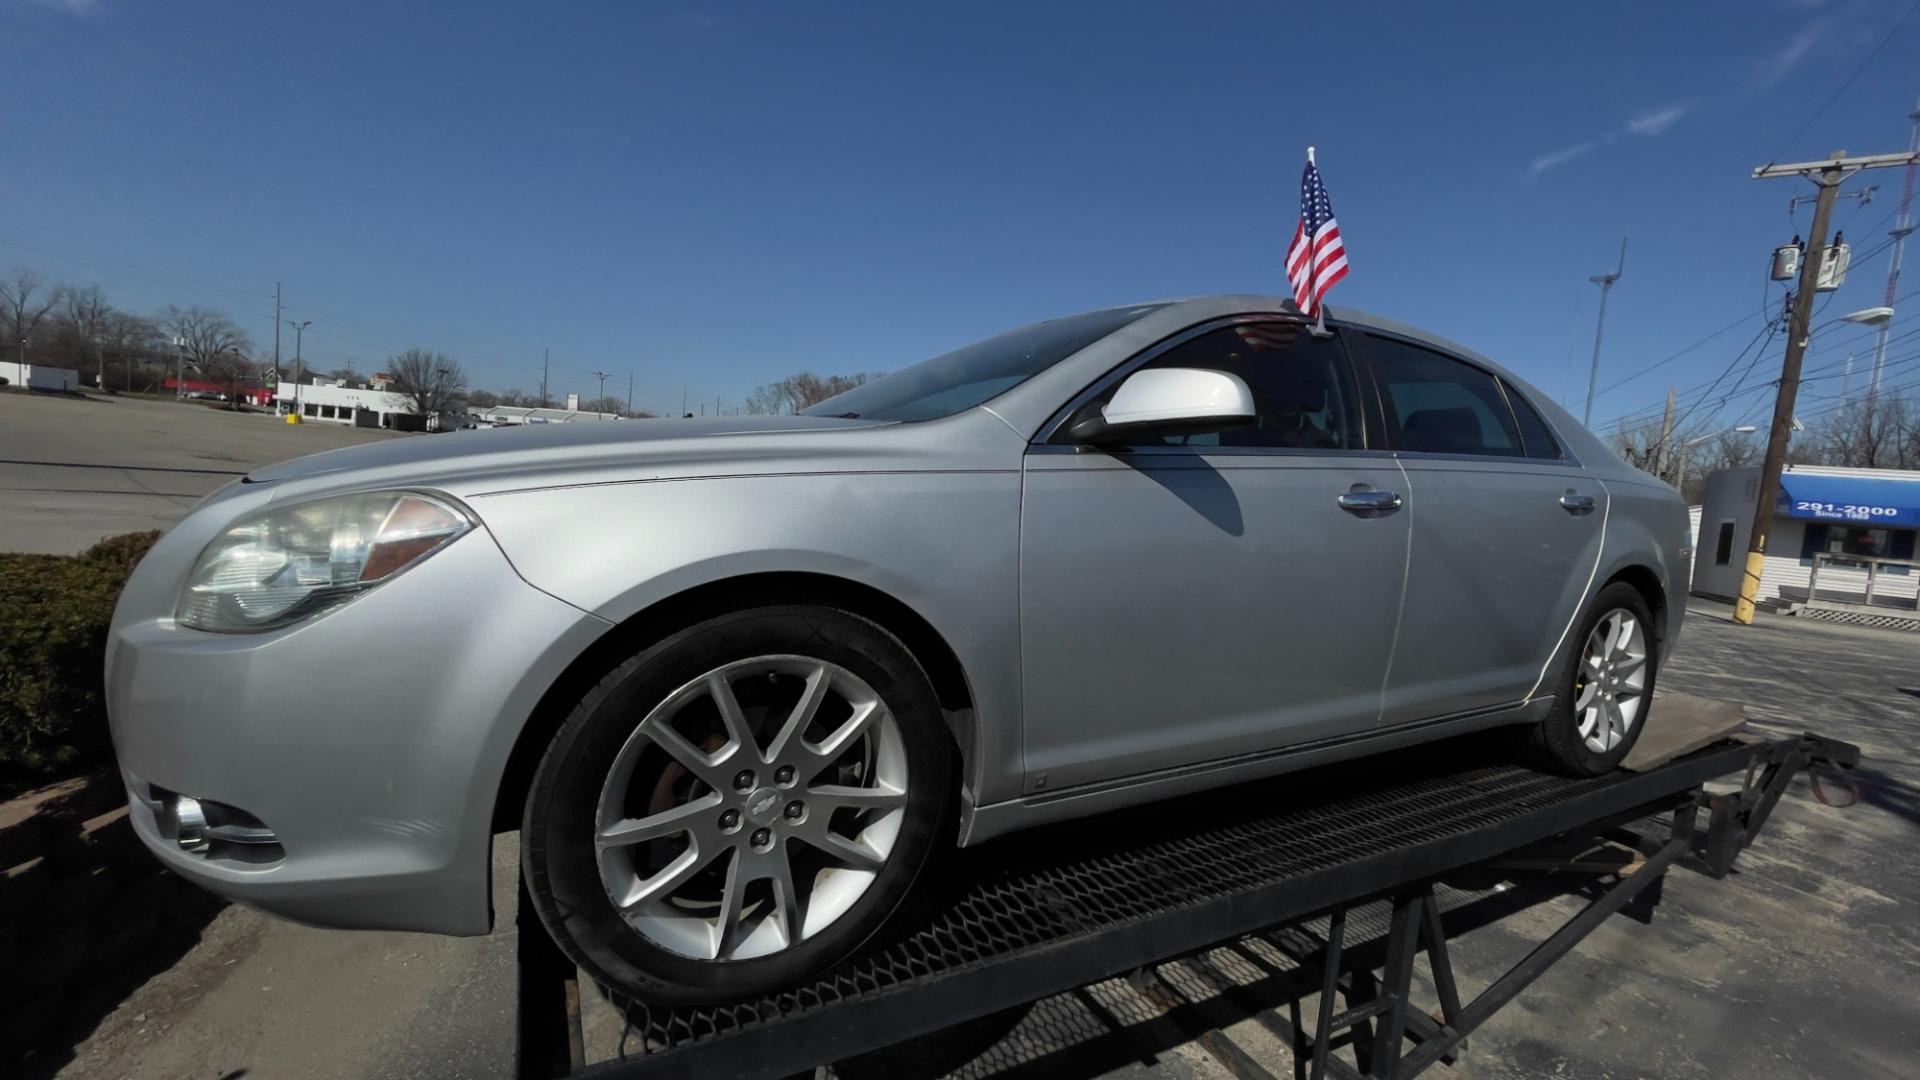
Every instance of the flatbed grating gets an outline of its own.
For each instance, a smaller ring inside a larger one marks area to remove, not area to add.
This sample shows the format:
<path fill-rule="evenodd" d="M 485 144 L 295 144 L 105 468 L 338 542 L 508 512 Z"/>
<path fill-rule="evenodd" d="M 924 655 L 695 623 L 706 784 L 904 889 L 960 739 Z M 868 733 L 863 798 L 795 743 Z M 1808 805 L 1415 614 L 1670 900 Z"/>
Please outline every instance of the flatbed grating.
<path fill-rule="evenodd" d="M 1574 780 L 1510 764 L 1482 764 L 1502 754 L 1479 736 L 1367 760 L 1334 778 L 1317 773 L 1287 776 L 1043 829 L 951 854 L 924 875 L 887 936 L 815 983 L 768 998 L 732 1005 L 672 1009 L 609 993 L 640 1039 L 639 1058 L 681 1058 L 680 1052 L 755 1031 L 778 1040 L 776 1031 L 839 1007 L 871 1004 L 861 1020 L 885 1022 L 892 1042 L 916 1033 L 899 1027 L 920 1022 L 912 1009 L 887 1010 L 887 1001 L 934 981 L 966 984 L 967 1015 L 944 1014 L 949 1024 L 1125 970 L 1141 962 L 1128 954 L 1150 942 L 1160 955 L 1187 950 L 1369 893 L 1381 882 L 1432 876 L 1608 815 L 1683 799 L 1697 783 L 1744 768 L 1754 751 L 1750 746 L 1723 743 L 1647 773 Z M 1018 991 L 996 971 L 1024 963 Z"/>

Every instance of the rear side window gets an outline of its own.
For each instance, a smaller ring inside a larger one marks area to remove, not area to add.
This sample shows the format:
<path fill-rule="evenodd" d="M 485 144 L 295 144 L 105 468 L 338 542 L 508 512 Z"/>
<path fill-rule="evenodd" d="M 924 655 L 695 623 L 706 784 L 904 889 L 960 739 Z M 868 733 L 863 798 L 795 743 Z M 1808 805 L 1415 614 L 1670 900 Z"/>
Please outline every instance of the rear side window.
<path fill-rule="evenodd" d="M 1561 459 L 1564 454 L 1540 415 L 1521 393 L 1509 383 L 1502 380 L 1501 384 L 1514 415 L 1521 436 L 1525 457 L 1541 459 Z"/>
<path fill-rule="evenodd" d="M 1405 451 L 1519 457 L 1524 455 L 1522 439 L 1495 377 L 1479 368 L 1431 350 L 1391 339 L 1369 335 L 1366 345 L 1389 410 L 1396 416 L 1401 434 L 1401 448 Z"/>

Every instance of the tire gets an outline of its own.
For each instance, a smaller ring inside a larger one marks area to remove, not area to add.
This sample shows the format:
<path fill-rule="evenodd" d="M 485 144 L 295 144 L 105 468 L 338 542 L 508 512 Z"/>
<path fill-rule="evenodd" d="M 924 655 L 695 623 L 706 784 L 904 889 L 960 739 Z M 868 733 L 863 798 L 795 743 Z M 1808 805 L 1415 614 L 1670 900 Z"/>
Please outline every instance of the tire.
<path fill-rule="evenodd" d="M 938 839 L 948 835 L 954 749 L 928 677 L 899 639 L 860 615 L 824 606 L 784 605 L 727 613 L 675 633 L 614 667 L 573 709 L 539 764 L 523 814 L 522 867 L 537 914 L 560 948 L 604 985 L 664 1004 L 709 1004 L 758 997 L 821 975 L 872 936 L 905 898 Z M 816 705 L 810 719 L 792 723 L 809 697 Z"/>
<path fill-rule="evenodd" d="M 1644 726 L 1658 674 L 1658 641 L 1651 611 L 1641 592 L 1625 582 L 1615 582 L 1600 590 L 1579 625 L 1557 687 L 1552 710 L 1544 720 L 1527 731 L 1527 755 L 1547 769 L 1578 776 L 1597 776 L 1616 769 L 1637 741 Z M 1597 661 L 1588 662 L 1623 619 L 1631 626 L 1622 654 L 1609 654 L 1599 649 Z M 1608 627 L 1596 640 L 1596 631 Z"/>

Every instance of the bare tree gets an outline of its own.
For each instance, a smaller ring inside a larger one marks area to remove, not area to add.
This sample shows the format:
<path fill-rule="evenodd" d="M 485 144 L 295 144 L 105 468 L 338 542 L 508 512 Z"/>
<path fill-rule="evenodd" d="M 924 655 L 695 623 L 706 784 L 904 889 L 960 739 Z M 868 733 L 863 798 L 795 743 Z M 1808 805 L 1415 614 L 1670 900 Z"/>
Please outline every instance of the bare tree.
<path fill-rule="evenodd" d="M 1660 475 L 1661 445 L 1661 424 L 1655 420 L 1631 426 L 1623 422 L 1612 442 L 1614 450 L 1633 467 L 1671 482 L 1674 454 L 1668 453 L 1667 475 Z"/>
<path fill-rule="evenodd" d="M 224 314 L 198 306 L 183 309 L 169 304 L 162 313 L 160 325 L 164 332 L 179 341 L 179 348 L 188 362 L 204 373 L 210 373 L 224 354 L 235 353 L 245 356 L 252 348 L 245 334 Z"/>
<path fill-rule="evenodd" d="M 749 413 L 776 414 L 797 412 L 864 383 L 870 378 L 866 373 L 821 376 L 810 371 L 802 371 L 774 383 L 760 386 L 747 398 L 746 407 Z"/>
<path fill-rule="evenodd" d="M 391 379 L 392 389 L 408 398 L 412 412 L 423 417 L 429 417 L 448 410 L 451 401 L 467 387 L 468 379 L 460 364 L 443 353 L 416 347 L 391 356 L 384 367 Z"/>
<path fill-rule="evenodd" d="M 1674 453 L 1679 479 L 1678 486 L 1689 505 L 1703 502 L 1707 475 L 1717 470 L 1741 468 L 1758 464 L 1763 446 L 1753 433 L 1727 431 L 1694 446 L 1687 446 L 1683 437 L 1680 446 Z"/>
<path fill-rule="evenodd" d="M 144 362 L 158 350 L 159 329 L 152 320 L 115 309 L 110 309 L 100 331 L 99 344 L 103 367 L 111 361 L 119 360 L 124 366 L 126 390 L 134 389 L 134 372 L 136 362 Z"/>
<path fill-rule="evenodd" d="M 88 365 L 99 375 L 98 384 L 105 389 L 104 362 L 101 352 L 101 341 L 106 324 L 112 312 L 99 286 L 95 284 L 80 288 L 68 287 L 64 296 L 66 317 L 77 340 L 84 369 Z"/>
<path fill-rule="evenodd" d="M 1820 422 L 1813 433 L 1813 439 L 1821 449 L 1823 458 L 1828 464 L 1869 468 L 1913 468 L 1915 463 L 1912 453 L 1912 433 L 1916 419 L 1906 400 L 1897 394 L 1880 395 L 1871 405 L 1863 400 L 1853 402 L 1830 414 Z"/>
<path fill-rule="evenodd" d="M 516 407 L 534 405 L 533 397 L 525 391 L 517 387 L 510 387 L 498 396 L 497 404 Z"/>
<path fill-rule="evenodd" d="M 0 312 L 8 337 L 5 344 L 18 349 L 19 362 L 26 363 L 26 346 L 44 318 L 63 298 L 65 290 L 57 286 L 47 287 L 43 278 L 30 268 L 20 266 L 13 270 L 10 277 L 0 280 Z"/>
<path fill-rule="evenodd" d="M 243 354 L 230 350 L 212 357 L 201 365 L 202 377 L 218 386 L 228 402 L 237 404 L 242 400 L 244 391 L 255 384 L 257 376 L 257 366 Z"/>
<path fill-rule="evenodd" d="M 1728 469 L 1746 467 L 1759 463 L 1763 447 L 1754 433 L 1746 432 L 1728 432 L 1720 435 L 1711 443 L 1708 469 Z"/>
<path fill-rule="evenodd" d="M 581 410 L 587 412 L 601 413 L 618 415 L 624 412 L 624 399 L 614 395 L 607 395 L 581 403 Z"/>
<path fill-rule="evenodd" d="M 469 391 L 466 395 L 469 409 L 487 409 L 502 403 L 500 396 L 486 390 L 482 389 Z"/>

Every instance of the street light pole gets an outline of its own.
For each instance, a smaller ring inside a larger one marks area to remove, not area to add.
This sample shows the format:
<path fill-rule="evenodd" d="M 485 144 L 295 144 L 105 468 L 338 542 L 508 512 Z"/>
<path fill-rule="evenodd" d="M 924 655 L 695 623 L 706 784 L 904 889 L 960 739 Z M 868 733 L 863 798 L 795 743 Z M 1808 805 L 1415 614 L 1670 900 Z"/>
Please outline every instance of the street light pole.
<path fill-rule="evenodd" d="M 599 393 L 595 403 L 595 410 L 596 414 L 600 413 L 605 399 L 605 388 L 606 380 L 610 377 L 609 373 L 596 371 L 594 374 L 599 380 Z"/>
<path fill-rule="evenodd" d="M 287 325 L 294 327 L 296 331 L 296 367 L 294 411 L 297 416 L 301 410 L 301 383 L 303 376 L 303 359 L 302 346 L 304 329 L 311 324 L 311 320 L 300 321 L 288 320 Z"/>

